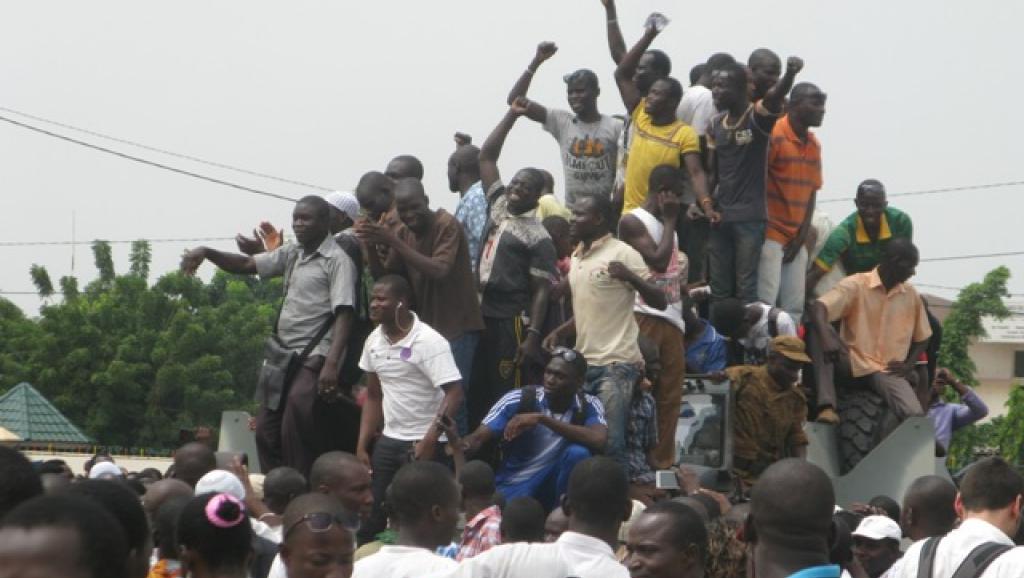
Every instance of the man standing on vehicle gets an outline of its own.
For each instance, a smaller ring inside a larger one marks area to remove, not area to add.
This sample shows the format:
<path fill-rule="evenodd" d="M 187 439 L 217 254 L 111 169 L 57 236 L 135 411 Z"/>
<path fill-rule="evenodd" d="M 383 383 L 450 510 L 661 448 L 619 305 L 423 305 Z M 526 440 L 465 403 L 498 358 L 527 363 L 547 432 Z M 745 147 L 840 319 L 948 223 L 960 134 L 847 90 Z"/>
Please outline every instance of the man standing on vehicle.
<path fill-rule="evenodd" d="M 898 424 L 908 417 L 924 414 L 913 387 L 917 358 L 925 349 L 932 334 L 920 295 L 907 281 L 914 275 L 919 259 L 918 250 L 908 239 L 892 239 L 886 248 L 879 266 L 873 270 L 848 277 L 812 304 L 808 346 L 816 374 L 818 422 L 835 424 L 840 421 L 836 410 L 836 378 L 849 376 L 883 396 Z M 883 434 L 888 434 L 895 424 L 882 424 Z M 831 324 L 841 320 L 839 333 Z"/>
<path fill-rule="evenodd" d="M 315 458 L 314 449 L 323 446 L 313 411 L 317 394 L 332 395 L 337 391 L 339 371 L 347 345 L 353 316 L 357 270 L 352 260 L 330 234 L 331 206 L 320 196 L 305 196 L 296 203 L 293 213 L 293 229 L 297 243 L 287 244 L 273 251 L 252 256 L 222 252 L 208 247 L 199 247 L 186 252 L 181 261 L 182 272 L 192 276 L 204 260 L 209 260 L 223 270 L 237 274 L 257 274 L 262 278 L 285 276 L 285 296 L 275 327 L 281 345 L 297 353 L 307 348 L 328 322 L 332 325 L 308 355 L 290 383 L 285 385 L 286 400 L 263 399 L 256 425 L 256 438 L 263 472 L 281 465 L 291 466 L 307 476 Z"/>

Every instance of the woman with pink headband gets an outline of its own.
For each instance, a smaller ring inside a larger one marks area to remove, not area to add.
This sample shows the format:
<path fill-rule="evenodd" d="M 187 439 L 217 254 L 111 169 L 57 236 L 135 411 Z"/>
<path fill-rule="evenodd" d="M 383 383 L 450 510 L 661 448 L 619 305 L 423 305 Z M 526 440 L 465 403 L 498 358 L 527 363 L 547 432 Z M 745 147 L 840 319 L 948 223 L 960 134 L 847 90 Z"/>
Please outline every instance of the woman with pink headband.
<path fill-rule="evenodd" d="M 243 503 L 226 493 L 209 493 L 194 497 L 182 511 L 178 527 L 178 540 L 182 565 L 185 575 L 195 578 L 248 578 L 247 562 L 252 550 L 252 532 Z"/>

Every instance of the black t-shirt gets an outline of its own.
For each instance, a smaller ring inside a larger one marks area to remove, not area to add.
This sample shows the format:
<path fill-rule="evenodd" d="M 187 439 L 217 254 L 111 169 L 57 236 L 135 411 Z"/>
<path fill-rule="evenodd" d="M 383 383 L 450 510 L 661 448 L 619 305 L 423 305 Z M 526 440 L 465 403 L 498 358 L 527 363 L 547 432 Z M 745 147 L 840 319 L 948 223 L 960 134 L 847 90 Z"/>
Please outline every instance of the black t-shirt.
<path fill-rule="evenodd" d="M 719 113 L 712 118 L 707 137 L 708 148 L 714 149 L 717 162 L 718 184 L 713 197 L 724 222 L 763 221 L 767 220 L 766 201 L 766 180 L 767 154 L 772 129 L 778 117 L 764 110 L 758 102 L 751 106 L 737 122 L 735 127 L 728 128 L 725 123 L 726 113 Z"/>

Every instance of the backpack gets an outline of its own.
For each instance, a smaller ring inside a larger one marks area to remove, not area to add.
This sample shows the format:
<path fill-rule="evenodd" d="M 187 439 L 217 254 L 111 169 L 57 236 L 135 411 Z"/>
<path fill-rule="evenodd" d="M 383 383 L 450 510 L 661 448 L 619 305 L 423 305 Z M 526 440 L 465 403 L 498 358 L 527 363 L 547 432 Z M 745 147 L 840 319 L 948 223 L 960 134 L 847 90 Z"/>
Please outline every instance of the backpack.
<path fill-rule="evenodd" d="M 538 407 L 537 394 L 538 386 L 525 386 L 521 388 L 521 395 L 520 404 L 516 414 L 533 413 L 538 411 Z M 574 412 L 569 423 L 575 426 L 582 426 L 585 422 L 585 400 L 582 394 L 578 393 L 575 395 L 577 403 L 580 409 Z"/>
<path fill-rule="evenodd" d="M 1011 549 L 1012 546 L 991 542 L 987 542 L 979 545 L 973 549 L 955 571 L 950 578 L 977 578 L 981 576 L 989 565 L 1002 554 Z M 928 538 L 921 550 L 918 569 L 917 578 L 932 578 L 936 553 L 941 537 Z"/>

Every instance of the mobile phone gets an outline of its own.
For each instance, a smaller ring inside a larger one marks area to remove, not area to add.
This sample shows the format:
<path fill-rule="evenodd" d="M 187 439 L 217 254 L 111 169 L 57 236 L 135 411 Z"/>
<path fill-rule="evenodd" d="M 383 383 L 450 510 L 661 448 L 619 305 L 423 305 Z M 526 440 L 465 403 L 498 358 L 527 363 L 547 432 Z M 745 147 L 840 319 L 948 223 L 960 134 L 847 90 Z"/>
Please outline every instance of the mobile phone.
<path fill-rule="evenodd" d="M 668 490 L 679 490 L 680 488 L 675 472 L 670 470 L 660 470 L 656 472 L 655 485 L 657 489 Z"/>

